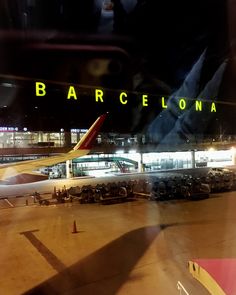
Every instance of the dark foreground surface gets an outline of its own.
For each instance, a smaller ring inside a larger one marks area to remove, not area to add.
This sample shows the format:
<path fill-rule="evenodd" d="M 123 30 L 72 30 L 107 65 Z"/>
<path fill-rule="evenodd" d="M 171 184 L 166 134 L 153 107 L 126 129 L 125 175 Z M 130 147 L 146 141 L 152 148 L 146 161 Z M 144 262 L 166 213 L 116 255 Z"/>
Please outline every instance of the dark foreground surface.
<path fill-rule="evenodd" d="M 105 206 L 97 204 L 86 204 L 82 205 L 77 202 L 46 206 L 41 206 L 31 203 L 27 206 L 18 207 L 0 210 L 0 238 L 1 242 L 0 271 L 0 294 L 7 294 L 114 294 L 179 294 L 177 287 L 177 281 L 181 282 L 189 294 L 208 294 L 204 287 L 192 277 L 188 270 L 188 261 L 195 258 L 236 258 L 236 224 L 235 211 L 236 203 L 235 192 L 226 193 L 212 194 L 209 199 L 198 201 L 187 201 L 183 200 L 155 202 L 140 199 L 130 202 Z"/>

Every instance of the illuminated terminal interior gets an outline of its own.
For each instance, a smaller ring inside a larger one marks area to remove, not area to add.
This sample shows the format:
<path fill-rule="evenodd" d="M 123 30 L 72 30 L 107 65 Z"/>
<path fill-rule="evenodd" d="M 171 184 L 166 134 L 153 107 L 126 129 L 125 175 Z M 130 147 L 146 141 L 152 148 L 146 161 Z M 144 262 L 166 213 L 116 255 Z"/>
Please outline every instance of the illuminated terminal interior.
<path fill-rule="evenodd" d="M 119 149 L 115 154 L 109 154 L 89 155 L 73 161 L 74 171 L 83 171 L 86 175 L 100 176 L 105 175 L 110 173 L 144 171 L 150 171 L 174 169 L 186 169 L 196 167 L 217 167 L 228 166 L 234 164 L 234 149 L 228 150 L 218 150 L 218 151 L 210 149 L 205 151 L 194 151 L 195 157 L 195 165 L 193 164 L 192 151 L 176 152 L 159 152 L 143 153 L 141 158 L 141 154 L 132 149 L 127 153 Z M 139 167 L 141 161 L 143 165 L 143 171 Z"/>
<path fill-rule="evenodd" d="M 230 147 L 227 140 L 227 146 L 222 145 L 222 140 L 220 147 L 215 148 L 215 139 L 210 139 L 201 146 L 188 146 L 189 142 L 187 141 L 185 146 L 177 147 L 173 150 L 169 150 L 165 147 L 161 150 L 153 146 L 149 148 L 151 144 L 143 134 L 134 135 L 128 134 L 100 133 L 95 144 L 95 149 L 90 155 L 73 160 L 73 176 L 88 175 L 100 176 L 112 173 L 117 173 L 141 171 L 148 171 L 172 169 L 182 169 L 198 167 L 213 167 L 226 166 L 235 164 L 235 149 L 232 147 L 234 142 L 232 139 Z M 88 129 L 71 129 L 70 132 L 65 132 L 63 128 L 58 132 L 29 131 L 27 128 L 20 129 L 16 127 L 0 127 L 0 135 L 1 163 L 14 162 L 14 161 L 35 159 L 39 157 L 44 157 L 50 155 L 45 152 L 46 148 L 51 148 L 50 153 L 54 153 L 54 148 L 70 148 L 76 144 Z M 66 174 L 65 164 L 60 164 L 55 167 L 46 168 L 42 171 L 54 177 L 64 177 Z M 16 150 L 21 151 L 22 148 L 22 153 L 15 153 Z M 100 147 L 100 150 L 96 150 L 96 147 Z M 31 152 L 37 149 L 37 152 Z"/>
<path fill-rule="evenodd" d="M 68 147 L 77 143 L 81 138 L 87 131 L 89 129 L 71 129 L 70 131 L 66 131 L 62 128 L 57 131 L 31 131 L 26 127 L 22 128 L 16 127 L 0 127 L 0 148 L 27 148 L 39 146 L 46 147 Z M 107 144 L 124 147 L 129 146 L 134 146 L 138 144 L 152 144 L 153 142 L 152 138 L 144 134 L 129 134 L 107 133 L 100 133 L 97 138 L 97 144 Z M 198 140 L 196 136 L 192 141 L 196 143 L 203 143 L 209 148 L 209 146 L 217 142 L 220 142 L 222 146 L 226 143 L 232 143 L 236 142 L 236 136 L 230 135 L 222 139 L 222 136 L 217 137 L 209 137 L 204 139 Z M 190 144 L 191 140 L 186 138 L 186 144 Z M 173 138 L 173 143 L 175 140 L 174 135 Z"/>

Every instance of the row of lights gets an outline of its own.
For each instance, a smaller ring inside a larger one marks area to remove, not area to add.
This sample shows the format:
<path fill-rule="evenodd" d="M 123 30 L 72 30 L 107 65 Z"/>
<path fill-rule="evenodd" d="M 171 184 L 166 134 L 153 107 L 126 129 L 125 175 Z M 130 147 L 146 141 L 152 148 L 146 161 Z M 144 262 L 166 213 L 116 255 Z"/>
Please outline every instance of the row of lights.
<path fill-rule="evenodd" d="M 0 127 L 0 132 L 8 132 L 9 131 L 10 132 L 19 131 L 19 128 L 17 127 Z M 25 131 L 27 131 L 29 130 L 25 127 L 24 126 L 23 131 L 27 132 Z"/>

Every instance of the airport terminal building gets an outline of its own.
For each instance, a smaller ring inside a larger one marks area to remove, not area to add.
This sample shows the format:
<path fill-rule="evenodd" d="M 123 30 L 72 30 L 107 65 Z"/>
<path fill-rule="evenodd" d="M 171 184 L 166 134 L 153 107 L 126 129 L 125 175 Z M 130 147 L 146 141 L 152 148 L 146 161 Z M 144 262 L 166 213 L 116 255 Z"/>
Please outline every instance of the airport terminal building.
<path fill-rule="evenodd" d="M 119 172 L 150 171 L 168 169 L 176 169 L 202 167 L 209 167 L 226 166 L 235 164 L 235 151 L 234 146 L 235 142 L 234 137 L 222 138 L 208 138 L 201 142 L 192 142 L 188 141 L 184 144 L 174 146 L 158 144 L 154 142 L 144 134 L 135 134 L 100 133 L 94 146 L 89 155 L 78 159 L 73 160 L 73 176 L 88 175 L 100 176 L 108 173 Z M 56 132 L 31 131 L 26 128 L 20 129 L 16 127 L 0 127 L 0 143 L 1 163 L 6 163 L 45 157 L 70 150 L 82 137 L 86 133 L 87 129 L 71 129 L 70 132 L 66 132 L 62 129 Z M 59 175 L 65 175 L 65 163 L 52 170 L 54 175 L 58 175 L 58 169 L 61 171 Z"/>

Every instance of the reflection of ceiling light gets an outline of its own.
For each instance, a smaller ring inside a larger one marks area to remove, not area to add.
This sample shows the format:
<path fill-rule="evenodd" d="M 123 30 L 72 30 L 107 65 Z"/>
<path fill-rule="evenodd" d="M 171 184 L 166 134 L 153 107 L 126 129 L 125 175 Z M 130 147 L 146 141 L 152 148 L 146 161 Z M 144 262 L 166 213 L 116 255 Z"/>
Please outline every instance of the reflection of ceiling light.
<path fill-rule="evenodd" d="M 98 77 L 108 73 L 108 65 L 110 61 L 109 59 L 93 59 L 88 62 L 87 69 L 90 74 L 96 77 Z"/>
<path fill-rule="evenodd" d="M 124 150 L 118 150 L 117 149 L 116 154 L 123 154 L 124 152 Z"/>
<path fill-rule="evenodd" d="M 132 154 L 136 153 L 138 151 L 134 150 L 130 150 L 129 153 Z"/>
<path fill-rule="evenodd" d="M 2 86 L 10 88 L 15 86 L 13 84 L 4 82 L 3 84 L 2 82 Z"/>
<path fill-rule="evenodd" d="M 211 152 L 215 151 L 216 150 L 212 147 L 207 150 Z"/>

